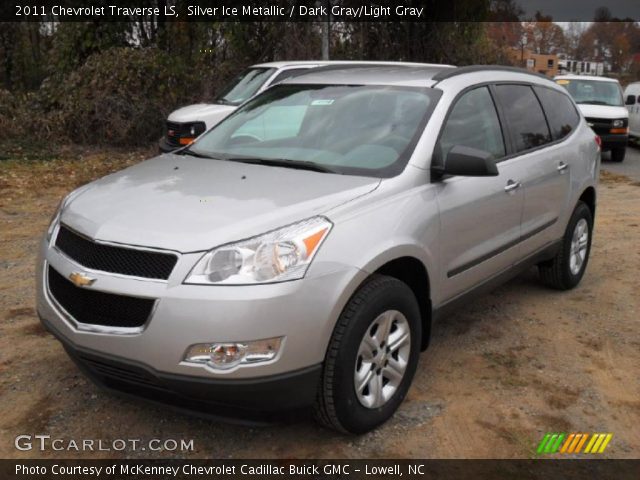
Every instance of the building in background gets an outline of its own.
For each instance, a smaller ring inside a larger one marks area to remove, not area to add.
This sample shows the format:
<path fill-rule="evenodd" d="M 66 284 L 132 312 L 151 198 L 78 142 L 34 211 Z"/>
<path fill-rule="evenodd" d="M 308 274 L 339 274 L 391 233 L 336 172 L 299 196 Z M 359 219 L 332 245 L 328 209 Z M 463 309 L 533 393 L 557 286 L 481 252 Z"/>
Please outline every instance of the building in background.
<path fill-rule="evenodd" d="M 560 73 L 559 70 L 559 59 L 558 55 L 552 54 L 542 54 L 536 53 L 526 48 L 519 49 L 513 49 L 511 55 L 515 65 L 519 65 L 530 71 L 546 75 L 552 78 Z"/>
<path fill-rule="evenodd" d="M 600 61 L 580 60 L 569 58 L 560 58 L 558 62 L 560 73 L 565 74 L 585 75 L 602 76 L 610 70 L 606 63 L 607 62 Z"/>

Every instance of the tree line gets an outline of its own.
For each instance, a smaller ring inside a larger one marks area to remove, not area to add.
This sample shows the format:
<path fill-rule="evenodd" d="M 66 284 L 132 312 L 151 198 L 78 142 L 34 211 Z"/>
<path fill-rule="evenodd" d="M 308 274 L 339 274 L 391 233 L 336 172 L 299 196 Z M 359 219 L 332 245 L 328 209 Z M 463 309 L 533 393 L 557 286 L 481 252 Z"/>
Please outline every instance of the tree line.
<path fill-rule="evenodd" d="M 327 25 L 325 18 L 307 22 L 165 22 L 156 17 L 132 16 L 129 22 L 108 22 L 104 21 L 68 22 L 0 23 L 0 127 L 16 136 L 83 143 L 145 144 L 159 137 L 167 114 L 180 105 L 211 100 L 229 79 L 250 64 L 279 60 L 305 60 L 322 58 L 322 31 Z M 626 68 L 632 53 L 640 51 L 639 27 L 632 22 L 619 22 L 603 9 L 598 13 L 600 22 L 587 27 L 563 29 L 540 13 L 528 21 L 521 22 L 522 10 L 514 0 L 463 0 L 454 2 L 437 0 L 406 0 L 406 6 L 426 6 L 427 18 L 419 22 L 331 22 L 329 28 L 329 47 L 331 59 L 412 61 L 461 65 L 498 63 L 511 64 L 514 58 L 506 50 L 521 46 L 525 40 L 527 47 L 542 53 L 571 52 L 576 56 L 591 54 L 595 44 L 616 69 Z M 164 7 L 168 0 L 142 0 L 135 5 Z M 94 5 L 108 4 L 108 0 L 95 0 Z M 326 0 L 347 3 L 356 0 Z M 287 3 L 296 0 L 273 0 Z"/>

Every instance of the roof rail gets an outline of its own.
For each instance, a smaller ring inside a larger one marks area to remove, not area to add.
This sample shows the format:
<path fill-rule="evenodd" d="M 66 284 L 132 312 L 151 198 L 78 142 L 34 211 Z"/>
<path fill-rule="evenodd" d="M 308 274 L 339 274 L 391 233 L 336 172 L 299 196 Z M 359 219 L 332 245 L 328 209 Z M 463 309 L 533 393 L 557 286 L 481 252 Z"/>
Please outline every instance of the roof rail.
<path fill-rule="evenodd" d="M 526 74 L 550 80 L 547 76 L 536 72 L 532 72 L 522 68 L 499 65 L 474 65 L 470 66 L 467 66 L 450 69 L 446 69 L 436 74 L 432 79 L 437 82 L 459 75 L 485 71 L 504 71 L 523 74 Z"/>
<path fill-rule="evenodd" d="M 453 70 L 456 68 L 450 65 L 432 64 L 425 64 L 406 62 L 398 62 L 382 61 L 378 62 L 374 61 L 359 61 L 349 62 L 348 60 L 343 63 L 334 63 L 325 65 L 321 65 L 311 69 L 292 75 L 292 77 L 313 73 L 330 71 L 343 70 L 361 69 L 381 67 L 397 67 L 405 69 L 414 69 L 418 68 L 440 70 L 438 69 L 449 70 Z"/>

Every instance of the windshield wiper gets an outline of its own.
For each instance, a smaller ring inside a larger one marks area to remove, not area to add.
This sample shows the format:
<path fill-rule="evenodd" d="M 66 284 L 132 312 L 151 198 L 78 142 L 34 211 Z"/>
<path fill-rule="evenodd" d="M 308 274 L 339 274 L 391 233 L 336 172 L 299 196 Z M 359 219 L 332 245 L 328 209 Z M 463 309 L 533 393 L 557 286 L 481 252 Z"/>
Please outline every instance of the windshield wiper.
<path fill-rule="evenodd" d="M 177 153 L 176 151 L 176 154 L 181 155 L 188 155 L 196 157 L 201 158 L 211 159 L 218 160 L 218 158 L 208 155 L 196 152 L 187 148 L 186 148 Z"/>
<path fill-rule="evenodd" d="M 334 170 L 323 165 L 308 161 L 284 159 L 238 157 L 236 158 L 227 158 L 226 160 L 244 163 L 281 167 L 314 171 L 324 173 L 339 173 Z"/>
<path fill-rule="evenodd" d="M 576 102 L 579 104 L 597 105 L 601 105 L 614 106 L 604 101 L 592 100 L 588 100 L 590 101 L 586 101 Z"/>

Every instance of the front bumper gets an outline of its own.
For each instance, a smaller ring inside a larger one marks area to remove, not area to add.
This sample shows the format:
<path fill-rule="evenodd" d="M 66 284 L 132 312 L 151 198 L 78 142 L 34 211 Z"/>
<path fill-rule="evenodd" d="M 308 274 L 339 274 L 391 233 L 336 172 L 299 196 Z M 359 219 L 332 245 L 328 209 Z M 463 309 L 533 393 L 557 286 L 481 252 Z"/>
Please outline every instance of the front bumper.
<path fill-rule="evenodd" d="M 149 401 L 216 418 L 239 419 L 252 422 L 270 420 L 270 414 L 276 415 L 281 412 L 301 409 L 314 403 L 322 365 L 316 365 L 293 372 L 254 379 L 238 380 L 212 379 L 182 375 L 175 375 L 159 372 L 148 366 L 106 354 L 89 350 L 72 344 L 46 320 L 40 317 L 43 324 L 63 345 L 69 356 L 88 377 L 101 388 L 114 393 L 144 398 Z"/>
<path fill-rule="evenodd" d="M 628 140 L 628 134 L 604 134 L 600 136 L 602 143 L 602 151 L 608 151 L 617 148 L 623 148 L 627 146 Z"/>
<path fill-rule="evenodd" d="M 197 402 L 204 400 L 223 405 L 231 404 L 251 409 L 270 410 L 276 406 L 285 410 L 312 403 L 321 366 L 335 322 L 348 298 L 352 285 L 363 280 L 365 273 L 355 268 L 341 265 L 327 265 L 316 275 L 309 275 L 303 280 L 275 284 L 248 286 L 215 286 L 183 285 L 183 280 L 202 253 L 182 254 L 168 281 L 148 281 L 92 271 L 97 280 L 91 288 L 109 293 L 158 299 L 153 315 L 141 331 L 126 334 L 86 331 L 59 309 L 48 290 L 45 266 L 50 266 L 65 277 L 83 268 L 43 241 L 41 245 L 37 267 L 37 309 L 44 325 L 58 337 L 69 353 L 95 381 L 107 387 L 148 397 L 164 396 L 181 401 L 188 397 Z M 183 357 L 188 347 L 196 343 L 248 341 L 284 336 L 281 349 L 276 358 L 268 362 L 235 367 L 226 372 L 184 362 Z M 104 371 L 95 370 L 96 363 L 106 365 Z M 105 376 L 105 371 L 116 374 L 116 378 Z M 87 358 L 96 360 L 87 366 Z"/>

